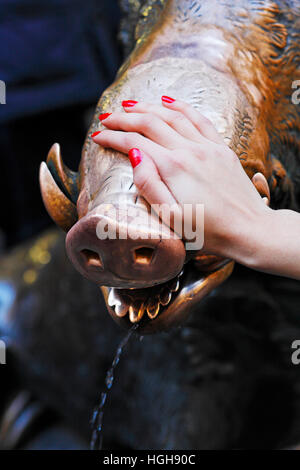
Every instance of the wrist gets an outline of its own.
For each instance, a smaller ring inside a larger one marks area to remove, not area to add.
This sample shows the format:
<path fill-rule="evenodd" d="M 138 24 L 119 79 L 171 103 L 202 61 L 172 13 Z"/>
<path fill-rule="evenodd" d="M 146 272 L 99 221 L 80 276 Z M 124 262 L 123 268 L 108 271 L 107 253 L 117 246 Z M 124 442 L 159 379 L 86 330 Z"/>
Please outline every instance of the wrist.
<path fill-rule="evenodd" d="M 285 276 L 300 280 L 300 252 L 299 248 L 300 232 L 300 218 L 299 213 L 286 209 L 280 210 L 270 210 L 266 213 L 266 217 L 261 222 L 261 230 L 257 230 L 256 241 L 256 250 L 254 255 L 250 261 L 249 267 L 272 274 L 276 274 L 281 276 Z"/>
<path fill-rule="evenodd" d="M 230 233 L 228 234 L 224 243 L 224 253 L 227 258 L 230 258 L 250 268 L 258 270 L 264 270 L 264 266 L 266 259 L 266 251 L 274 225 L 274 219 L 277 211 L 271 209 L 263 203 L 257 210 L 245 213 L 236 222 L 232 221 Z"/>
<path fill-rule="evenodd" d="M 250 268 L 268 273 L 292 278 L 300 280 L 300 214 L 294 211 L 285 209 L 281 210 L 273 210 L 266 206 L 260 207 L 252 212 L 247 210 L 232 219 L 226 231 L 227 235 L 222 239 L 223 243 L 223 248 L 218 251 L 223 256 L 234 260 Z"/>

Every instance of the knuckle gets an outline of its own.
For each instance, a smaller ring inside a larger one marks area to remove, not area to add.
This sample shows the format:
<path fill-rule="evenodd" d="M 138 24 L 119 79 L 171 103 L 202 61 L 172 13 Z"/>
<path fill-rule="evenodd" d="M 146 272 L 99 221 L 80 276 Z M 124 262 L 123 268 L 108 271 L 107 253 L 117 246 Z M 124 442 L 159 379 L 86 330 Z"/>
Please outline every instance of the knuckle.
<path fill-rule="evenodd" d="M 186 121 L 186 119 L 184 115 L 181 112 L 177 111 L 173 113 L 172 114 L 170 118 L 170 121 L 169 121 L 171 125 L 178 125 L 178 124 Z"/>
<path fill-rule="evenodd" d="M 124 133 L 124 142 L 125 146 L 129 147 L 133 147 L 138 144 L 137 143 L 139 140 L 139 134 L 135 132 L 126 132 L 128 133 Z"/>
<path fill-rule="evenodd" d="M 177 148 L 171 151 L 170 152 L 170 157 L 169 155 L 170 160 L 175 162 L 178 161 L 180 162 L 185 154 L 186 154 L 186 150 L 185 149 Z"/>
<path fill-rule="evenodd" d="M 142 194 L 147 194 L 149 190 L 149 188 L 151 184 L 150 179 L 143 174 L 138 174 L 140 175 L 135 174 L 134 177 L 134 183 L 135 185 Z"/>
<path fill-rule="evenodd" d="M 172 172 L 178 172 L 187 171 L 189 166 L 188 163 L 190 155 L 189 154 L 185 149 L 177 149 L 170 152 L 168 160 L 169 167 Z"/>
<path fill-rule="evenodd" d="M 205 160 L 207 157 L 207 149 L 204 148 L 200 145 L 198 145 L 195 149 L 195 154 L 197 158 L 201 160 Z"/>
<path fill-rule="evenodd" d="M 200 125 L 211 126 L 213 125 L 210 119 L 205 116 L 201 114 L 200 115 L 198 118 L 198 121 Z"/>
<path fill-rule="evenodd" d="M 176 108 L 178 112 L 182 113 L 186 112 L 189 108 L 189 105 L 186 103 L 182 101 L 178 100 L 176 100 Z"/>
<path fill-rule="evenodd" d="M 145 113 L 141 118 L 141 122 L 143 129 L 143 130 L 147 131 L 151 130 L 156 123 L 157 123 L 157 119 L 152 115 L 149 113 Z"/>

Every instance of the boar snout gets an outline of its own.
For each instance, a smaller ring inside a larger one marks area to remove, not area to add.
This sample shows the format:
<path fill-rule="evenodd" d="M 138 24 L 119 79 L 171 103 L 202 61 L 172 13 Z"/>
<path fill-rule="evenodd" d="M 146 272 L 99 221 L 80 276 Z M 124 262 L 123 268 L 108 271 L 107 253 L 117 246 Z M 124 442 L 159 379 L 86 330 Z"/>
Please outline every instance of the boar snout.
<path fill-rule="evenodd" d="M 161 233 L 162 224 L 158 221 L 156 229 L 146 223 L 141 222 L 141 217 L 130 217 L 125 223 L 124 210 L 121 219 L 105 213 L 104 209 L 98 207 L 78 221 L 67 234 L 66 245 L 69 258 L 81 274 L 100 285 L 128 288 L 139 288 L 151 286 L 164 282 L 176 276 L 182 269 L 185 259 L 185 250 L 183 242 L 171 232 L 164 238 Z M 99 227 L 109 227 L 110 235 L 104 238 L 99 233 Z"/>

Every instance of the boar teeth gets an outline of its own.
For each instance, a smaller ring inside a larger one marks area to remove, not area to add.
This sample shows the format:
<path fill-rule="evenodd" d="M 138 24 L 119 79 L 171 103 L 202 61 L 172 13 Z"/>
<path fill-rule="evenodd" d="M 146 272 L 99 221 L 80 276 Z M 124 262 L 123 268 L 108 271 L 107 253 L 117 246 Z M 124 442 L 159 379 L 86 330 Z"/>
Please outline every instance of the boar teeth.
<path fill-rule="evenodd" d="M 128 310 L 128 305 L 124 304 L 119 304 L 121 305 L 117 305 L 113 308 L 115 308 L 115 312 L 118 317 L 123 317 L 127 314 Z"/>
<path fill-rule="evenodd" d="M 171 291 L 172 292 L 177 292 L 179 288 L 180 284 L 179 279 L 177 278 L 175 279 L 170 283 L 169 288 Z"/>
<path fill-rule="evenodd" d="M 143 301 L 145 294 L 133 291 L 133 297 L 122 292 L 122 289 L 112 288 L 111 287 L 107 301 L 109 307 L 114 309 L 116 315 L 121 318 L 129 314 L 129 319 L 131 323 L 139 323 L 143 317 L 146 309 L 148 317 L 152 320 L 158 316 L 161 306 L 165 307 L 171 302 L 173 293 L 178 291 L 180 286 L 180 277 L 184 274 L 184 269 L 177 275 L 177 277 L 164 284 L 161 288 L 161 292 L 158 294 L 159 285 L 156 286 L 156 296 L 152 290 L 152 298 L 148 298 L 148 301 Z M 135 296 L 140 298 L 134 299 Z"/>
<path fill-rule="evenodd" d="M 160 305 L 157 298 L 155 299 L 151 299 L 148 301 L 147 308 L 147 313 L 149 318 L 152 319 L 156 318 L 158 314 L 160 309 Z"/>
<path fill-rule="evenodd" d="M 128 310 L 129 306 L 129 301 L 127 304 L 123 297 L 121 298 L 115 288 L 111 288 L 108 299 L 108 304 L 109 306 L 114 308 L 115 312 L 118 317 L 122 317 L 125 316 Z"/>
<path fill-rule="evenodd" d="M 117 294 L 117 293 L 115 288 L 111 288 L 108 298 L 108 305 L 111 307 L 121 304 L 121 301 Z"/>
<path fill-rule="evenodd" d="M 161 304 L 161 305 L 165 306 L 168 305 L 172 297 L 172 293 L 170 292 L 168 288 L 166 288 L 160 293 L 159 298 L 159 300 Z"/>
<path fill-rule="evenodd" d="M 140 304 L 142 303 L 139 301 L 135 302 L 129 306 L 129 318 L 132 323 L 136 323 L 140 321 L 142 319 L 145 309 L 144 303 Z"/>

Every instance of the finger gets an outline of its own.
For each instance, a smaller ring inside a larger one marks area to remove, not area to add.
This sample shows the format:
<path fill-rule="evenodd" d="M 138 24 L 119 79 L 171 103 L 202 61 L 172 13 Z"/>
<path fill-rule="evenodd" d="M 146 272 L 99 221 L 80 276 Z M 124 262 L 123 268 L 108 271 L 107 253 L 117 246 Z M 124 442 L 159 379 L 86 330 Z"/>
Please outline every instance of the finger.
<path fill-rule="evenodd" d="M 129 149 L 128 155 L 133 169 L 134 183 L 140 193 L 147 201 L 150 205 L 155 204 L 167 204 L 171 206 L 177 203 L 169 190 L 162 180 L 155 164 L 148 154 L 136 148 Z"/>
<path fill-rule="evenodd" d="M 187 139 L 192 140 L 196 142 L 203 142 L 203 136 L 190 120 L 184 114 L 179 111 L 160 106 L 142 102 L 138 102 L 133 106 L 124 106 L 124 110 L 128 113 L 141 113 L 146 114 L 150 113 L 158 117 L 178 133 Z"/>
<path fill-rule="evenodd" d="M 145 153 L 136 148 L 134 148 L 129 151 L 128 155 L 133 168 L 134 182 L 139 192 L 146 200 L 150 204 L 151 208 L 164 223 L 168 227 L 172 229 L 177 228 L 182 226 L 182 212 L 180 207 L 167 186 L 161 178 L 156 166 L 151 158 Z"/>
<path fill-rule="evenodd" d="M 110 130 L 105 130 L 92 135 L 94 142 L 101 145 L 106 148 L 111 148 L 127 155 L 131 148 L 137 148 L 148 154 L 154 162 L 162 178 L 166 183 L 168 185 L 172 178 L 180 173 L 193 172 L 193 169 L 197 163 L 197 157 L 194 152 L 185 148 L 179 148 L 175 150 L 169 150 L 163 147 L 149 139 L 135 132 L 126 132 Z M 194 145 L 199 147 L 199 143 Z"/>
<path fill-rule="evenodd" d="M 180 112 L 186 116 L 200 132 L 204 137 L 218 144 L 224 144 L 222 137 L 218 133 L 211 121 L 198 111 L 192 106 L 182 101 L 178 100 L 165 96 L 162 96 L 162 102 L 163 106 L 169 109 L 175 110 Z"/>
<path fill-rule="evenodd" d="M 172 128 L 157 115 L 150 113 L 124 113 L 116 112 L 107 116 L 106 114 L 104 121 L 102 118 L 102 124 L 109 129 L 126 131 L 129 132 L 138 132 L 160 145 L 171 150 L 180 147 L 191 147 L 191 141 L 186 139 Z"/>
<path fill-rule="evenodd" d="M 137 148 L 151 156 L 154 162 L 159 165 L 159 170 L 161 175 L 168 172 L 168 161 L 167 156 L 170 151 L 140 134 L 133 132 L 126 132 L 110 130 L 105 130 L 92 135 L 94 142 L 106 148 L 111 148 L 127 155 L 131 148 Z"/>

